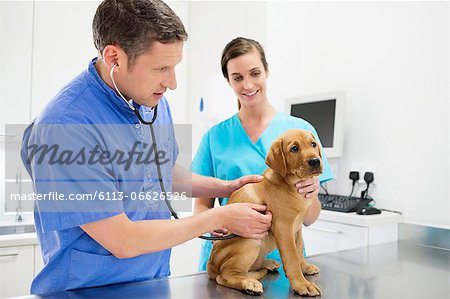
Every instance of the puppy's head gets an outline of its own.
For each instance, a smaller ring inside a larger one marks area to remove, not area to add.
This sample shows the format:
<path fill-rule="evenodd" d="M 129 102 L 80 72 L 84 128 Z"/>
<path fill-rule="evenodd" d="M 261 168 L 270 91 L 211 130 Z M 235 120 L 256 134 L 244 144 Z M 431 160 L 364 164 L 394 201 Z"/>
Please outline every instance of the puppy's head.
<path fill-rule="evenodd" d="M 266 164 L 272 169 L 278 172 L 284 177 L 289 174 L 295 175 L 297 177 L 301 180 L 307 179 L 321 174 L 323 170 L 323 166 L 320 146 L 313 134 L 305 130 L 288 130 L 272 143 L 266 158 Z"/>

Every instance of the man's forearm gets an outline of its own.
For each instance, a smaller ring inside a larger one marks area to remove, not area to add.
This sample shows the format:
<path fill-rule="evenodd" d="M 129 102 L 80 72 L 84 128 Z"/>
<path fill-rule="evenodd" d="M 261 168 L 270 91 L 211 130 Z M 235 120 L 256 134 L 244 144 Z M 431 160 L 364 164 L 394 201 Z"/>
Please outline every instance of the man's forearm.
<path fill-rule="evenodd" d="M 177 220 L 147 220 L 135 222 L 135 227 L 137 233 L 128 239 L 130 248 L 135 248 L 138 250 L 132 255 L 136 256 L 144 253 L 160 251 L 178 245 L 205 233 L 222 227 L 221 212 L 217 208 L 197 215 Z"/>

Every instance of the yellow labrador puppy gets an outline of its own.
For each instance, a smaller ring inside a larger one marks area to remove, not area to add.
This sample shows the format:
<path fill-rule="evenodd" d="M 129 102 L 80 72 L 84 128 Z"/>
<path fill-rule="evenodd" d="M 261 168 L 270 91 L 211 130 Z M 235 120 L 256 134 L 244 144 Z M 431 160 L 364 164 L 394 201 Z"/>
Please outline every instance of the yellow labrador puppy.
<path fill-rule="evenodd" d="M 303 274 L 314 274 L 319 272 L 319 268 L 307 262 L 303 255 L 302 224 L 306 213 L 311 203 L 311 199 L 306 199 L 304 195 L 300 195 L 295 187 L 295 182 L 320 175 L 323 169 L 319 144 L 310 132 L 303 130 L 289 130 L 273 142 L 266 158 L 266 163 L 269 167 L 263 174 L 264 178 L 260 183 L 249 184 L 234 192 L 230 198 L 228 203 L 247 202 L 267 205 L 267 210 L 273 213 L 271 232 L 265 238 L 257 240 L 253 239 L 237 238 L 215 242 L 207 266 L 207 272 L 210 278 L 224 286 L 241 290 L 253 295 L 260 295 L 263 291 L 263 287 L 260 281 L 269 271 L 274 271 L 280 267 L 279 263 L 273 260 L 264 259 L 265 255 L 278 247 L 283 263 L 285 272 L 294 292 L 301 295 L 316 296 L 321 294 L 320 288 L 315 284 L 306 280 Z"/>

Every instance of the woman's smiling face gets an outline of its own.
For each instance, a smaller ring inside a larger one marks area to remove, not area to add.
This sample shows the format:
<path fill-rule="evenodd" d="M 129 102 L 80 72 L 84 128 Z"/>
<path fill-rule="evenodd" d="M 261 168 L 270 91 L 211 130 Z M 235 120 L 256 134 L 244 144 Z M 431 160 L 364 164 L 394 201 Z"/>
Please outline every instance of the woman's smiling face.
<path fill-rule="evenodd" d="M 266 93 L 267 72 L 264 67 L 259 54 L 256 50 L 232 59 L 228 61 L 227 65 L 228 75 L 228 82 L 237 96 L 242 106 L 255 106 L 267 100 Z"/>

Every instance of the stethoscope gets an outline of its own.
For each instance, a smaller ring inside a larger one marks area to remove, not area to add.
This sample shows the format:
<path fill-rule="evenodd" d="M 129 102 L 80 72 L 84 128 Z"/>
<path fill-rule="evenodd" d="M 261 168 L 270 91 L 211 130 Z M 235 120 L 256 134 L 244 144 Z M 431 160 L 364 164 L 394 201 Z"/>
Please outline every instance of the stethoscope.
<path fill-rule="evenodd" d="M 140 123 L 144 124 L 149 125 L 154 149 L 157 149 L 156 139 L 154 130 L 153 125 L 157 117 L 157 112 L 158 104 L 153 109 L 154 112 L 151 121 L 145 121 L 140 114 L 138 109 L 135 108 L 132 103 L 133 101 L 132 99 L 129 101 L 125 98 L 119 90 L 115 82 L 113 75 L 114 70 L 117 65 L 117 63 L 113 65 L 110 71 L 110 77 L 116 91 L 119 95 L 127 104 L 137 117 Z M 198 236 L 198 238 L 211 241 L 220 240 L 224 240 L 233 238 L 238 236 L 235 234 L 232 234 L 221 237 Z M 157 169 L 158 179 L 162 193 L 164 194 L 166 193 L 165 188 L 162 177 L 161 170 L 159 163 L 155 163 Z M 165 202 L 171 214 L 175 219 L 179 219 L 179 217 L 172 207 L 169 201 L 164 198 L 164 202 Z"/>

